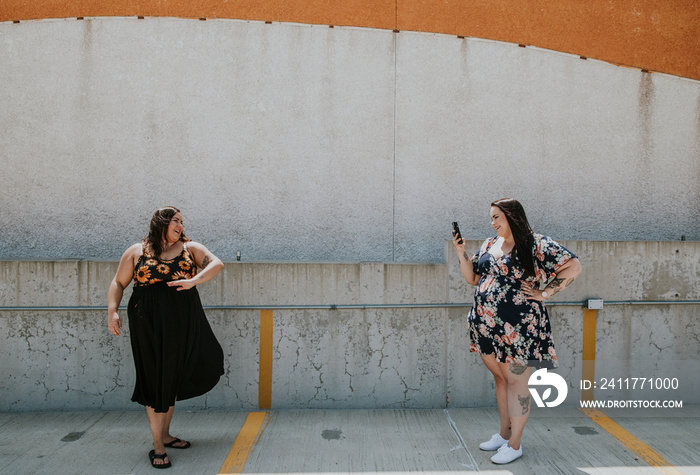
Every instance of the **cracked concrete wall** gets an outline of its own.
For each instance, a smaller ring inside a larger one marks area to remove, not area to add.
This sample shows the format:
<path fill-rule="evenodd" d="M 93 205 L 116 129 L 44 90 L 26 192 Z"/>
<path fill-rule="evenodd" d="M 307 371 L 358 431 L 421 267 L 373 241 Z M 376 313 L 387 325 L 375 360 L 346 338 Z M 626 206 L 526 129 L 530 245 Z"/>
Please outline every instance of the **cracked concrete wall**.
<path fill-rule="evenodd" d="M 378 309 L 374 310 L 355 310 L 280 312 L 276 318 L 272 402 L 273 407 L 357 408 L 390 407 L 442 407 L 445 403 L 445 379 L 447 375 L 444 363 L 445 311 L 440 309 Z"/>
<path fill-rule="evenodd" d="M 282 309 L 273 311 L 272 408 L 417 408 L 495 406 L 493 382 L 475 354 L 470 354 L 465 308 Z M 116 270 L 116 262 L 58 261 L 0 261 L 0 322 L 0 411 L 138 408 L 130 399 L 134 377 L 127 324 L 122 338 L 112 336 L 106 329 L 106 310 L 88 307 L 105 305 L 107 287 Z M 429 304 L 472 302 L 473 289 L 463 282 L 451 244 L 445 243 L 445 264 L 351 263 L 227 263 L 219 277 L 199 288 L 204 305 L 306 305 Z M 700 324 L 696 318 L 698 305 L 651 304 L 647 305 L 607 305 L 597 316 L 597 376 L 678 377 L 682 388 L 668 395 L 687 404 L 700 402 Z M 700 242 L 615 242 L 561 241 L 579 256 L 585 269 L 572 287 L 553 301 L 582 301 L 593 296 L 607 300 L 700 300 Z M 179 403 L 182 408 L 219 408 L 249 410 L 258 407 L 260 320 L 259 310 L 210 308 L 206 313 L 224 349 L 226 374 L 208 395 Z M 568 405 L 578 399 L 582 353 L 582 306 L 549 306 L 560 366 L 557 372 L 569 383 Z M 659 392 L 645 393 L 618 390 L 596 393 L 598 397 L 660 397 Z M 32 306 L 83 306 L 87 309 L 6 309 Z M 477 250 L 481 242 L 468 241 L 468 249 Z"/>

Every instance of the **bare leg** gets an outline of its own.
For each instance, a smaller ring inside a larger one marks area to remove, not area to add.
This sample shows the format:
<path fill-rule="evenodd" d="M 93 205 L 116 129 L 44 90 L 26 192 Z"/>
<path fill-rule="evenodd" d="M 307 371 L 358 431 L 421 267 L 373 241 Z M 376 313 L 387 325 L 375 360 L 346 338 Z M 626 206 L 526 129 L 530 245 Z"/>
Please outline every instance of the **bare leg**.
<path fill-rule="evenodd" d="M 520 449 L 522 435 L 530 413 L 530 400 L 531 398 L 528 386 L 529 376 L 531 372 L 531 368 L 517 363 L 498 363 L 502 374 L 507 381 L 507 401 L 512 433 L 509 442 L 510 447 L 516 450 Z"/>
<path fill-rule="evenodd" d="M 166 424 L 162 435 L 164 443 L 168 444 L 177 439 L 170 434 L 170 425 L 174 412 L 172 407 L 168 413 Z M 181 440 L 172 446 L 178 448 L 182 448 L 189 444 L 186 440 Z"/>
<path fill-rule="evenodd" d="M 497 403 L 499 411 L 500 424 L 500 428 L 499 432 L 502 437 L 507 440 L 511 438 L 511 424 L 509 414 L 508 397 L 508 385 L 507 380 L 502 373 L 501 369 L 498 362 L 495 358 L 493 354 L 481 356 L 486 368 L 493 374 L 495 381 L 495 387 Z"/>
<path fill-rule="evenodd" d="M 156 413 L 153 408 L 146 406 L 149 423 L 153 438 L 153 444 L 156 454 L 163 454 L 166 452 L 164 444 L 164 434 L 167 435 L 169 431 L 169 427 L 175 407 L 172 405 L 166 413 Z M 170 462 L 167 456 L 164 460 L 157 459 L 153 460 L 156 465 Z"/>

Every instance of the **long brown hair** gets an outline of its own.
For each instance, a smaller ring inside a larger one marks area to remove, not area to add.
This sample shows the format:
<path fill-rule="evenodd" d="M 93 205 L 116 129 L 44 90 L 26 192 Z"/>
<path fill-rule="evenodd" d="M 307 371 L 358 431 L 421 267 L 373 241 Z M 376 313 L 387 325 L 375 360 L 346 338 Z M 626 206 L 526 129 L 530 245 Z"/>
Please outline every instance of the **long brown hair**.
<path fill-rule="evenodd" d="M 154 213 L 151 219 L 148 233 L 143 239 L 144 248 L 150 250 L 156 258 L 165 251 L 164 246 L 166 237 L 166 233 L 171 220 L 180 210 L 171 206 L 167 206 L 157 209 Z M 184 234 L 184 229 L 180 236 L 179 241 L 186 242 L 192 241 Z"/>
<path fill-rule="evenodd" d="M 490 204 L 500 209 L 504 214 L 510 227 L 515 242 L 514 251 L 514 255 L 519 261 L 526 274 L 532 277 L 536 276 L 534 258 L 532 246 L 533 235 L 533 231 L 529 224 L 523 207 L 519 201 L 511 198 L 504 198 Z"/>

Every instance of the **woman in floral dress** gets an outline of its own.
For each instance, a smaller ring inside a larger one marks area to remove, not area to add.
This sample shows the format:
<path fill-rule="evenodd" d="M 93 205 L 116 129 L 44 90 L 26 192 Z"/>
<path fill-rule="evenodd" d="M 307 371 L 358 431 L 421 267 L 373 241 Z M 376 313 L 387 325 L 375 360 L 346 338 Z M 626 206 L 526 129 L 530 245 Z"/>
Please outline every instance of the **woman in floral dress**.
<path fill-rule="evenodd" d="M 170 425 L 176 400 L 183 400 L 204 394 L 214 387 L 223 373 L 223 352 L 206 319 L 196 286 L 214 278 L 223 269 L 223 263 L 204 246 L 187 238 L 183 231 L 182 217 L 178 209 L 171 207 L 157 209 L 152 218 L 148 235 L 140 242 L 129 247 L 122 256 L 116 275 L 109 287 L 108 300 L 108 328 L 114 335 L 121 335 L 122 324 L 117 311 L 125 289 L 133 279 L 134 287 L 128 306 L 129 331 L 136 372 L 136 380 L 132 400 L 145 406 L 153 438 L 154 449 L 148 455 L 153 468 L 169 468 L 171 464 L 165 448 L 186 449 L 192 444 L 170 435 Z"/>
<path fill-rule="evenodd" d="M 479 446 L 482 450 L 499 451 L 490 459 L 495 463 L 508 463 L 522 456 L 521 438 L 530 410 L 530 396 L 528 381 L 532 368 L 557 368 L 557 359 L 548 315 L 544 301 L 569 286 L 581 271 L 581 264 L 575 255 L 550 238 L 533 232 L 528 222 L 522 205 L 515 199 L 502 199 L 491 204 L 490 217 L 497 236 L 487 239 L 473 257 L 469 257 L 459 236 L 455 236 L 453 242 L 459 256 L 461 272 L 469 284 L 477 286 L 473 306 L 469 314 L 468 321 L 471 342 L 470 351 L 479 353 L 487 369 L 494 375 L 501 430 Z"/>

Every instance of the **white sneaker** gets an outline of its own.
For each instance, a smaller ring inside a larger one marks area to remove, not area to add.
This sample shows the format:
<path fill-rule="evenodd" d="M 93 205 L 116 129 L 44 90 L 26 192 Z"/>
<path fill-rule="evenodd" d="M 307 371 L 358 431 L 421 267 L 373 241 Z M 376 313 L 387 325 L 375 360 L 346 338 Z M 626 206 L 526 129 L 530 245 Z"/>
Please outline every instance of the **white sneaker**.
<path fill-rule="evenodd" d="M 487 441 L 480 444 L 480 449 L 486 451 L 495 451 L 499 449 L 503 445 L 508 443 L 508 440 L 504 439 L 498 432 L 492 436 L 490 440 Z"/>
<path fill-rule="evenodd" d="M 507 444 L 505 444 L 499 448 L 498 451 L 491 459 L 492 462 L 498 464 L 506 464 L 511 462 L 521 457 L 522 455 L 522 444 L 520 449 L 516 450 L 511 447 Z"/>

